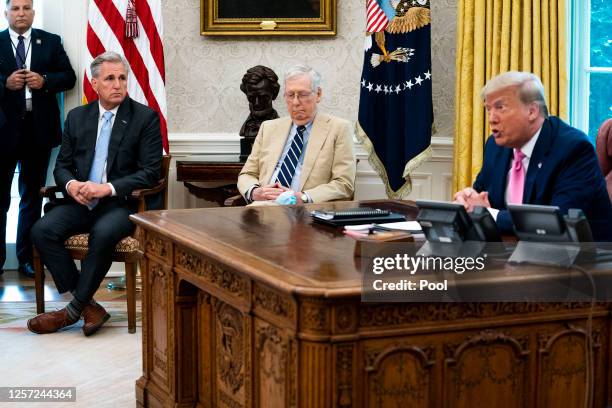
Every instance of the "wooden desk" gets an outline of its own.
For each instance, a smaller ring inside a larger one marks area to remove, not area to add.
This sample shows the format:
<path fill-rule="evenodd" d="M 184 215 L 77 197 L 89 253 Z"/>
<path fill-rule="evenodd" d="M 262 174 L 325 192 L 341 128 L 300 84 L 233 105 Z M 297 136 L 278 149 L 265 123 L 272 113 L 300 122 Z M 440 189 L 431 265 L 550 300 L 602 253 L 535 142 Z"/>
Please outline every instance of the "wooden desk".
<path fill-rule="evenodd" d="M 355 242 L 330 227 L 313 226 L 304 207 L 244 207 L 160 211 L 131 216 L 144 231 L 143 286 L 143 376 L 136 382 L 137 405 L 151 407 L 467 407 L 582 407 L 585 393 L 585 324 L 589 311 L 588 303 L 361 303 L 360 270 L 353 256 Z M 612 327 L 609 304 L 596 304 L 593 321 L 594 407 L 612 405 L 611 347 L 610 332 Z M 391 201 L 386 204 L 414 216 L 417 210 L 407 204 Z M 356 203 L 333 203 L 326 205 L 346 209 Z"/>
<path fill-rule="evenodd" d="M 239 193 L 236 186 L 237 179 L 240 171 L 244 165 L 244 160 L 240 159 L 239 155 L 202 155 L 183 160 L 176 161 L 177 175 L 177 181 L 183 182 L 188 191 L 197 197 L 215 203 L 219 206 L 223 206 L 224 200 Z"/>

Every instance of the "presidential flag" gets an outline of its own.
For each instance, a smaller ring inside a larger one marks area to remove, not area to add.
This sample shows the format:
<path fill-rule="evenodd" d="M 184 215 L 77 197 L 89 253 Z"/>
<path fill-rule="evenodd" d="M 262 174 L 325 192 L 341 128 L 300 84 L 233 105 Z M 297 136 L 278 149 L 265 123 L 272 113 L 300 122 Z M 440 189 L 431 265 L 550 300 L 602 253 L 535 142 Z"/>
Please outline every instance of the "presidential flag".
<path fill-rule="evenodd" d="M 114 51 L 124 56 L 130 65 L 131 69 L 128 80 L 128 92 L 131 98 L 150 107 L 159 114 L 164 152 L 169 153 L 167 129 L 167 111 L 165 87 L 165 77 L 164 56 L 162 40 L 163 32 L 161 0 L 90 0 L 88 11 L 87 40 L 84 65 L 85 69 L 83 85 L 84 103 L 98 99 L 90 83 L 91 75 L 89 67 L 94 58 L 105 51 Z"/>
<path fill-rule="evenodd" d="M 388 198 L 402 198 L 411 192 L 410 173 L 431 155 L 430 144 L 433 120 L 430 29 L 431 23 L 429 0 L 366 0 L 366 30 L 364 62 L 360 87 L 360 98 L 358 122 L 356 131 L 358 139 L 369 154 L 369 162 L 383 180 Z"/>

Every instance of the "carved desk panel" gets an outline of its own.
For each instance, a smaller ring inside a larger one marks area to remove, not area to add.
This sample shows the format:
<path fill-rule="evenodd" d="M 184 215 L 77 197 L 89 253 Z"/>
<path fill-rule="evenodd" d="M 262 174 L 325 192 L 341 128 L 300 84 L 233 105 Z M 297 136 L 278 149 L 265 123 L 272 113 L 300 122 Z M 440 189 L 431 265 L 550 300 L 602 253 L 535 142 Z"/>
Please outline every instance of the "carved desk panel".
<path fill-rule="evenodd" d="M 354 242 L 335 230 L 313 226 L 303 207 L 245 207 L 159 211 L 131 216 L 144 231 L 143 286 L 143 374 L 135 386 L 138 407 L 289 407 L 312 408 L 339 407 L 583 407 L 589 370 L 591 374 L 593 407 L 612 405 L 611 345 L 610 340 L 611 321 L 609 304 L 596 304 L 593 316 L 592 369 L 586 363 L 586 324 L 590 303 L 362 303 L 360 299 L 360 273 L 353 258 Z M 395 201 L 382 204 L 415 217 L 416 209 L 408 203 Z M 334 203 L 335 208 L 350 208 L 357 203 Z"/>

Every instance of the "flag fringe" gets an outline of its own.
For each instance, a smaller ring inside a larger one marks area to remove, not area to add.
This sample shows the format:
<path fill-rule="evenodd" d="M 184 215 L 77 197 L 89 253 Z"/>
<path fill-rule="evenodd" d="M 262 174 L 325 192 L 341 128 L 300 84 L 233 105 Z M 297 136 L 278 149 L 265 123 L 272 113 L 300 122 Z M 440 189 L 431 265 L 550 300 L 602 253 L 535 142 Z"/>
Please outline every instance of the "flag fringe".
<path fill-rule="evenodd" d="M 411 193 L 412 189 L 412 183 L 410 174 L 432 156 L 433 151 L 430 145 L 406 164 L 403 173 L 403 177 L 406 181 L 399 189 L 395 191 L 391 189 L 386 170 L 376 153 L 373 145 L 369 138 L 357 121 L 355 127 L 355 132 L 358 142 L 361 143 L 368 154 L 368 161 L 377 174 L 379 175 L 384 185 L 388 199 L 402 199 Z"/>

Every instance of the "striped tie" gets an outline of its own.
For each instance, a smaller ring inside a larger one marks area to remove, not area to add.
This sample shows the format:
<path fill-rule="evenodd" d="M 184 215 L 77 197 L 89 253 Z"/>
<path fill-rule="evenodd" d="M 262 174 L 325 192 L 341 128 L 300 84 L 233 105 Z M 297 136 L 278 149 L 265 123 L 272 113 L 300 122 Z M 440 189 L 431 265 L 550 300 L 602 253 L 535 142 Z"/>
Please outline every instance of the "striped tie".
<path fill-rule="evenodd" d="M 297 132 L 294 137 L 290 148 L 285 157 L 277 177 L 277 181 L 282 185 L 290 189 L 293 177 L 301 156 L 303 147 L 303 133 L 307 127 L 304 126 L 297 126 Z"/>

